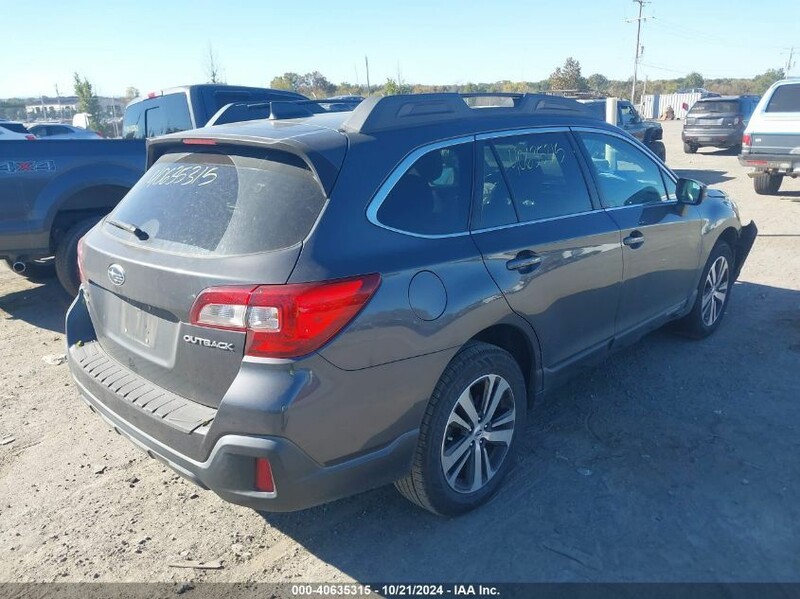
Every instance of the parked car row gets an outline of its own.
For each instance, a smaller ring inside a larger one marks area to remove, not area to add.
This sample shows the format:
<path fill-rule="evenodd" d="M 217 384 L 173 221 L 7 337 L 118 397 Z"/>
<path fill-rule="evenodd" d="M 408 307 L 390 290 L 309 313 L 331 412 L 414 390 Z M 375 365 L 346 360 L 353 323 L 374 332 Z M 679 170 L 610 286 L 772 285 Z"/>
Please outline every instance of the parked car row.
<path fill-rule="evenodd" d="M 66 322 L 69 367 L 83 400 L 114 429 L 188 479 L 230 501 L 266 511 L 298 510 L 391 482 L 412 502 L 439 515 L 456 516 L 485 503 L 500 487 L 520 446 L 531 403 L 558 386 L 572 373 L 670 322 L 694 338 L 712 334 L 721 323 L 738 275 L 756 236 L 755 224 L 742 225 L 735 203 L 722 192 L 677 176 L 637 138 L 601 120 L 575 100 L 531 94 L 504 95 L 500 105 L 471 106 L 473 97 L 445 93 L 367 98 L 352 111 L 320 113 L 316 103 L 271 103 L 268 118 L 216 125 L 157 137 L 148 143 L 146 173 L 114 209 L 82 238 L 77 249 L 81 285 Z M 145 108 L 134 131 L 149 127 Z"/>

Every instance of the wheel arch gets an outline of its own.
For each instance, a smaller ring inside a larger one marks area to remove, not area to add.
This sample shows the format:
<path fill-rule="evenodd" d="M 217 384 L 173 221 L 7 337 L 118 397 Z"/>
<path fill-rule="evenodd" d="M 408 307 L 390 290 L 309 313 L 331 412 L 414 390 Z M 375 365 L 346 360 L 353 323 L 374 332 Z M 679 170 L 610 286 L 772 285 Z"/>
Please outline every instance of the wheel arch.
<path fill-rule="evenodd" d="M 465 346 L 471 342 L 483 342 L 500 348 L 508 352 L 519 365 L 524 377 L 528 394 L 529 406 L 542 389 L 542 380 L 541 359 L 538 340 L 533 331 L 528 326 L 526 330 L 516 324 L 502 322 L 488 327 L 479 332 L 469 339 Z"/>
<path fill-rule="evenodd" d="M 50 246 L 53 251 L 66 232 L 77 223 L 87 218 L 94 216 L 101 217 L 109 213 L 131 188 L 122 184 L 102 184 L 85 187 L 70 194 L 61 204 L 52 219 L 50 230 Z"/>

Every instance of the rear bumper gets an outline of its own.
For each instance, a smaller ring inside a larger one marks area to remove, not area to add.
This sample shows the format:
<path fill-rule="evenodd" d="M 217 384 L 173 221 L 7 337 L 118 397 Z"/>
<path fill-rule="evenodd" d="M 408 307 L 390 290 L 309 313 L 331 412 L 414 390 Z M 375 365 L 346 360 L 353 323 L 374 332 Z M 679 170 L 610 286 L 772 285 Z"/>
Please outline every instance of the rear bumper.
<path fill-rule="evenodd" d="M 405 405 L 402 392 L 386 393 L 393 385 L 381 387 L 375 381 L 393 381 L 394 375 L 410 381 L 411 373 L 420 370 L 415 359 L 387 366 L 392 372 L 377 367 L 354 372 L 342 372 L 318 356 L 289 368 L 243 363 L 240 374 L 217 408 L 200 405 L 154 385 L 107 354 L 97 341 L 82 291 L 67 313 L 68 366 L 83 400 L 117 432 L 186 478 L 228 501 L 264 511 L 295 511 L 394 482 L 409 472 L 424 403 Z M 255 491 L 255 458 L 268 458 L 274 475 L 275 493 Z M 422 388 L 429 383 L 419 376 Z"/>
<path fill-rule="evenodd" d="M 738 130 L 692 129 L 686 129 L 682 131 L 682 142 L 700 147 L 704 146 L 723 147 L 734 147 L 740 145 L 742 141 L 742 131 Z"/>
<path fill-rule="evenodd" d="M 800 175 L 800 155 L 782 154 L 757 154 L 748 153 L 739 155 L 739 161 L 742 166 L 747 167 L 753 167 L 755 170 L 749 173 L 748 176 L 754 176 L 760 173 L 782 174 L 795 177 Z"/>
<path fill-rule="evenodd" d="M 50 246 L 50 231 L 17 232 L 5 233 L 0 230 L 0 258 L 5 258 L 12 261 L 20 260 L 24 261 L 47 257 L 51 255 Z"/>
<path fill-rule="evenodd" d="M 758 233 L 757 226 L 753 220 L 747 225 L 742 227 L 736 247 L 734 281 L 737 280 L 743 266 L 752 248 Z"/>
<path fill-rule="evenodd" d="M 392 482 L 408 471 L 417 439 L 417 431 L 411 431 L 400 437 L 387 447 L 333 466 L 321 466 L 289 440 L 277 437 L 261 437 L 238 435 L 225 435 L 218 439 L 206 461 L 198 461 L 178 452 L 120 417 L 107 407 L 97 394 L 98 389 L 90 390 L 72 371 L 82 399 L 114 430 L 132 442 L 150 456 L 164 463 L 176 472 L 202 488 L 212 490 L 224 500 L 261 511 L 278 512 L 294 511 L 304 509 Z M 275 491 L 271 493 L 257 492 L 254 488 L 256 457 L 269 459 L 275 483 Z"/>

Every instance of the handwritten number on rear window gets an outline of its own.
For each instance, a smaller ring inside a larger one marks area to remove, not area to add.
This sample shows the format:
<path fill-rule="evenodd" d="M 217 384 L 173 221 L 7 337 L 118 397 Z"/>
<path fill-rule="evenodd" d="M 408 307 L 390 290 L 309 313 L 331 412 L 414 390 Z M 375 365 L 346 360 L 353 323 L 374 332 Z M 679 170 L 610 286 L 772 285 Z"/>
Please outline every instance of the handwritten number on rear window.
<path fill-rule="evenodd" d="M 203 186 L 214 182 L 218 176 L 218 167 L 213 167 L 197 165 L 186 166 L 168 167 L 154 173 L 147 181 L 148 186 L 192 185 Z"/>

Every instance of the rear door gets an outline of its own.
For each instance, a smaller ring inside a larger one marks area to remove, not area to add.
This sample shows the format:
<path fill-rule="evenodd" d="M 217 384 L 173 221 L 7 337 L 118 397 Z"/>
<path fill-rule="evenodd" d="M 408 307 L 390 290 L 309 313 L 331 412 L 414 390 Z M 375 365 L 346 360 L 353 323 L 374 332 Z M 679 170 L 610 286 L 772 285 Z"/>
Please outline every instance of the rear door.
<path fill-rule="evenodd" d="M 591 167 L 604 207 L 621 231 L 623 246 L 624 283 L 617 320 L 617 333 L 622 334 L 682 306 L 690 296 L 696 283 L 700 257 L 702 221 L 697 207 L 678 204 L 675 195 L 675 182 L 672 176 L 634 142 L 607 131 L 580 130 L 575 132 L 591 162 Z"/>
<path fill-rule="evenodd" d="M 545 369 L 558 371 L 586 353 L 604 346 L 613 336 L 622 275 L 622 262 L 619 229 L 606 212 L 592 201 L 569 130 L 554 129 L 482 138 L 477 151 L 479 169 L 476 199 L 472 222 L 472 234 L 490 273 L 504 294 L 512 309 L 530 322 L 539 337 Z"/>
<path fill-rule="evenodd" d="M 302 244 L 325 204 L 325 193 L 307 165 L 300 158 L 284 152 L 223 146 L 216 148 L 182 146 L 160 158 L 101 225 L 84 239 L 83 262 L 90 315 L 101 345 L 113 358 L 151 381 L 179 395 L 210 406 L 217 406 L 238 372 L 243 355 L 244 333 L 190 325 L 190 310 L 197 295 L 208 287 L 226 285 L 282 284 L 287 281 L 299 255 Z"/>

